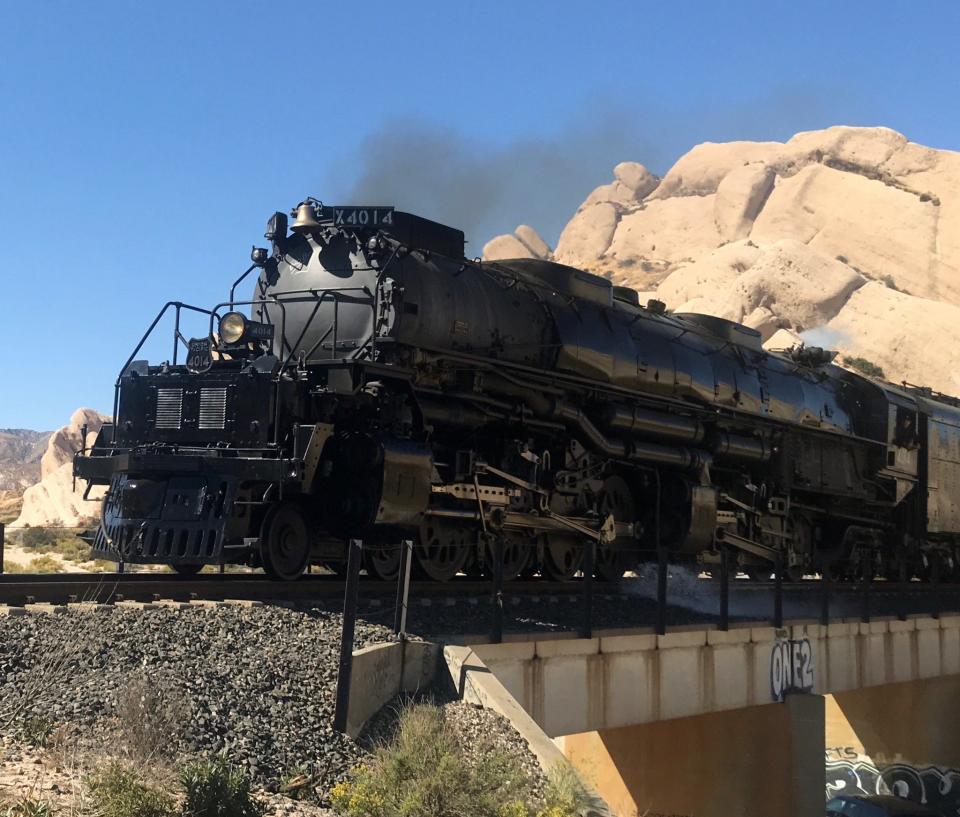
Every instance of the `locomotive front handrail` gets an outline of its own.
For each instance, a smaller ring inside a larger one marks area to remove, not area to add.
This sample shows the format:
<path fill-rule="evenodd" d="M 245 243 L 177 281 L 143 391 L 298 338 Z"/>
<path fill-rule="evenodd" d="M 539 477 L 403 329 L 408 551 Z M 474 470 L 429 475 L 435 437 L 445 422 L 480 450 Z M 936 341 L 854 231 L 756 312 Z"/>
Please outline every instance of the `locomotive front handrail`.
<path fill-rule="evenodd" d="M 376 307 L 376 296 L 365 287 L 348 287 L 343 288 L 319 290 L 315 289 L 296 290 L 282 293 L 281 297 L 273 296 L 267 298 L 239 301 L 234 300 L 218 303 L 210 314 L 209 335 L 213 337 L 213 321 L 221 308 L 233 309 L 239 306 L 263 306 L 265 312 L 267 305 L 277 305 L 281 310 L 280 344 L 282 353 L 286 348 L 290 351 L 284 359 L 274 379 L 276 393 L 274 403 L 274 446 L 279 445 L 280 425 L 279 421 L 281 372 L 288 366 L 296 353 L 296 349 L 314 320 L 322 303 L 329 297 L 334 301 L 334 314 L 332 324 L 321 340 L 329 335 L 331 329 L 334 335 L 334 344 L 331 357 L 336 357 L 336 337 L 338 318 L 338 307 L 341 300 L 349 300 L 355 303 L 370 303 L 373 312 L 371 336 L 375 331 Z M 315 303 L 315 307 L 295 343 L 291 345 L 286 336 L 287 303 Z M 366 297 L 357 299 L 345 294 L 361 291 Z"/>
<path fill-rule="evenodd" d="M 334 338 L 331 358 L 336 358 L 339 314 L 339 306 L 341 302 L 357 304 L 369 304 L 372 311 L 372 326 L 371 335 L 355 351 L 353 356 L 371 344 L 375 343 L 377 295 L 366 286 L 337 288 L 292 290 L 265 298 L 239 301 L 233 300 L 217 304 L 211 314 L 210 331 L 212 337 L 214 316 L 220 308 L 232 309 L 239 306 L 276 305 L 280 307 L 282 312 L 281 333 L 281 350 L 288 351 L 285 355 L 281 368 L 285 368 L 293 359 L 297 351 L 297 347 L 306 335 L 316 317 L 323 302 L 331 299 L 334 304 L 334 315 L 331 325 L 321 338 L 310 348 L 307 357 L 332 333 Z M 292 345 L 288 340 L 286 334 L 286 304 L 314 303 L 315 307 L 296 340 Z"/>
<path fill-rule="evenodd" d="M 235 291 L 237 287 L 258 265 L 256 264 L 251 264 L 238 279 L 236 279 L 231 287 L 229 296 L 230 302 L 234 302 Z"/>
<path fill-rule="evenodd" d="M 175 317 L 172 364 L 176 365 L 179 345 L 181 341 L 185 346 L 189 346 L 180 332 L 180 319 L 181 313 L 184 309 L 194 312 L 211 315 L 211 324 L 216 312 L 178 301 L 168 301 L 159 311 L 122 367 L 115 382 L 115 388 L 113 411 L 114 421 L 112 425 L 111 443 L 115 445 L 119 402 L 120 387 L 123 375 L 134 360 L 166 313 L 171 307 L 175 307 Z"/>

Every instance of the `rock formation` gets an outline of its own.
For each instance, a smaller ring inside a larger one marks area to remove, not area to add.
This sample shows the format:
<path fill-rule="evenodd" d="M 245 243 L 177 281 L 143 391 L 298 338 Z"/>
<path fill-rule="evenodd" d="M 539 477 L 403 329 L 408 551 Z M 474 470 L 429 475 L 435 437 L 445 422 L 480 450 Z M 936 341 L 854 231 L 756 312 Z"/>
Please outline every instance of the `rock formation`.
<path fill-rule="evenodd" d="M 486 243 L 483 249 L 483 259 L 488 260 L 497 260 L 515 258 L 535 258 L 548 259 L 552 258 L 552 252 L 549 246 L 533 228 L 527 225 L 520 225 L 513 234 L 497 236 Z"/>
<path fill-rule="evenodd" d="M 614 180 L 593 190 L 561 233 L 554 260 L 604 275 L 615 283 L 652 291 L 673 310 L 704 312 L 738 320 L 760 330 L 769 347 L 781 347 L 796 337 L 840 349 L 842 357 L 862 357 L 882 367 L 889 380 L 906 380 L 960 395 L 960 373 L 956 351 L 960 312 L 960 153 L 924 147 L 887 128 L 837 127 L 798 134 L 786 142 L 705 143 L 688 152 L 659 180 L 638 163 L 624 162 L 614 168 Z M 502 248 L 498 258 L 506 258 L 508 247 L 497 238 L 487 245 Z"/>
<path fill-rule="evenodd" d="M 20 514 L 11 527 L 38 526 L 59 523 L 69 526 L 77 525 L 87 518 L 99 516 L 99 500 L 103 494 L 102 490 L 92 490 L 90 496 L 91 501 L 82 499 L 86 484 L 79 481 L 74 489 L 72 471 L 72 461 L 74 453 L 81 448 L 82 426 L 87 425 L 86 446 L 92 445 L 98 431 L 108 418 L 91 409 L 78 409 L 72 416 L 69 423 L 51 435 L 41 459 L 41 480 L 25 490 Z"/>

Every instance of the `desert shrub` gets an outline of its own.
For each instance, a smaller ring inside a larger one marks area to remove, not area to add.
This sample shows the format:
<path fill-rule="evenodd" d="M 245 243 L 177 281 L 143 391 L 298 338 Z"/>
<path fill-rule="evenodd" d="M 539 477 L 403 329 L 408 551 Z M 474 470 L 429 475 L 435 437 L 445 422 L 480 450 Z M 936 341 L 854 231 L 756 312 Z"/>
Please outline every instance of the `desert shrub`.
<path fill-rule="evenodd" d="M 60 538 L 53 547 L 52 551 L 56 553 L 65 559 L 75 562 L 84 562 L 89 559 L 91 550 L 90 545 L 72 534 L 67 537 Z"/>
<path fill-rule="evenodd" d="M 568 764 L 556 764 L 549 772 L 547 785 L 544 792 L 544 807 L 536 817 L 573 817 L 584 812 L 590 804 L 590 798 L 588 794 L 573 769 Z"/>
<path fill-rule="evenodd" d="M 0 806 L 0 814 L 4 817 L 51 817 L 54 813 L 53 809 L 50 804 L 45 801 L 30 797 L 24 796 L 11 803 Z"/>
<path fill-rule="evenodd" d="M 346 817 L 504 817 L 528 817 L 532 812 L 522 797 L 527 781 L 525 773 L 515 760 L 491 746 L 476 754 L 476 763 L 470 763 L 461 749 L 457 737 L 446 723 L 441 710 L 430 705 L 414 705 L 402 710 L 393 741 L 377 748 L 370 762 L 353 770 L 348 780 L 335 786 L 330 793 L 332 805 L 337 813 Z"/>
<path fill-rule="evenodd" d="M 48 555 L 44 555 L 32 559 L 27 567 L 26 572 L 38 574 L 47 574 L 64 572 L 64 568 L 62 562 Z"/>
<path fill-rule="evenodd" d="M 854 357 L 844 356 L 843 361 L 844 365 L 854 369 L 867 376 L 872 378 L 881 379 L 885 377 L 884 370 L 876 364 L 862 357 Z"/>
<path fill-rule="evenodd" d="M 54 730 L 55 723 L 48 717 L 42 716 L 32 716 L 25 719 L 20 728 L 20 733 L 24 741 L 28 744 L 36 748 L 42 748 L 46 746 Z"/>
<path fill-rule="evenodd" d="M 41 548 L 53 546 L 56 543 L 58 531 L 50 527 L 31 527 L 27 526 L 21 531 L 19 537 L 20 544 L 26 548 Z"/>
<path fill-rule="evenodd" d="M 315 798 L 315 776 L 308 765 L 299 764 L 284 773 L 280 781 L 279 792 L 293 800 L 311 800 Z"/>
<path fill-rule="evenodd" d="M 174 817 L 178 812 L 174 798 L 169 794 L 142 781 L 135 772 L 117 763 L 113 763 L 89 779 L 88 786 L 91 797 L 92 812 L 101 817 Z"/>
<path fill-rule="evenodd" d="M 146 674 L 132 675 L 118 695 L 115 713 L 120 734 L 120 741 L 127 754 L 135 760 L 146 761 L 169 755 L 175 748 L 175 737 L 179 732 L 181 726 L 187 719 L 186 708 L 181 698 L 175 697 L 166 692 Z"/>
<path fill-rule="evenodd" d="M 90 546 L 77 535 L 82 529 L 83 525 L 76 528 L 63 528 L 61 520 L 52 520 L 49 526 L 37 527 L 28 526 L 15 533 L 11 541 L 27 549 L 33 550 L 40 554 L 48 554 L 55 553 L 69 560 L 79 562 L 89 560 L 90 552 Z"/>
<path fill-rule="evenodd" d="M 182 770 L 180 778 L 186 796 L 182 811 L 183 817 L 262 817 L 266 809 L 252 797 L 251 782 L 245 772 L 229 764 L 224 757 L 211 760 L 191 764 Z"/>

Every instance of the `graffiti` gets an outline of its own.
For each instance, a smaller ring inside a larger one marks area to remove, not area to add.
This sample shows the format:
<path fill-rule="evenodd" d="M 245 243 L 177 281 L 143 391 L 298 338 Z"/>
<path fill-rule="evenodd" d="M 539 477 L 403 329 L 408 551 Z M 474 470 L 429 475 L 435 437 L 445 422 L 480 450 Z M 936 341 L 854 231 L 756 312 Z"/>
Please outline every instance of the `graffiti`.
<path fill-rule="evenodd" d="M 827 800 L 838 794 L 892 794 L 930 807 L 941 812 L 946 817 L 960 817 L 960 770 L 933 766 L 917 767 L 901 763 L 893 763 L 879 767 L 870 760 L 859 755 L 850 747 L 827 750 L 826 774 L 826 794 Z"/>
<path fill-rule="evenodd" d="M 782 701 L 789 692 L 811 692 L 814 684 L 813 671 L 813 654 L 810 641 L 804 638 L 796 640 L 777 640 L 772 648 L 770 669 L 771 693 L 773 701 Z"/>

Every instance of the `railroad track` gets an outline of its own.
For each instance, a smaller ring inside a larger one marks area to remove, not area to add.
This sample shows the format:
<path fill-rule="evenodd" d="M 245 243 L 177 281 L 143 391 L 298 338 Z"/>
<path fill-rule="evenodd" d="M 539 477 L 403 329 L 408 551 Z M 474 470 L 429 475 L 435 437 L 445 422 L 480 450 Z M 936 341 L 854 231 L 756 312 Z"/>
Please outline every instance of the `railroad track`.
<path fill-rule="evenodd" d="M 273 582 L 264 575 L 244 574 L 202 575 L 186 578 L 170 574 L 124 573 L 65 573 L 0 575 L 0 604 L 15 606 L 34 603 L 61 604 L 89 601 L 105 602 L 122 601 L 208 601 L 239 600 L 285 602 L 335 601 L 344 599 L 345 581 L 334 574 L 307 575 L 294 582 Z M 411 581 L 410 596 L 413 604 L 421 599 L 440 600 L 489 597 L 492 591 L 490 581 L 464 578 L 445 583 Z M 511 582 L 506 588 L 506 594 L 529 597 L 550 596 L 576 596 L 582 591 L 579 581 L 563 583 L 544 580 Z M 396 583 L 363 579 L 360 585 L 361 600 L 394 600 L 396 593 Z M 595 596 L 620 595 L 616 587 L 594 585 Z"/>
<path fill-rule="evenodd" d="M 141 573 L 65 573 L 61 574 L 0 574 L 0 604 L 15 606 L 34 603 L 63 604 L 74 602 L 236 600 L 287 602 L 336 601 L 344 598 L 345 582 L 334 574 L 312 574 L 290 583 L 275 582 L 260 574 L 204 574 L 187 578 L 171 574 Z M 448 583 L 412 581 L 410 588 L 411 603 L 416 604 L 425 599 L 449 603 L 452 599 L 489 599 L 493 588 L 490 581 L 459 577 Z M 504 589 L 506 596 L 534 599 L 541 597 L 579 597 L 584 589 L 581 580 L 558 582 L 540 579 L 509 582 Z M 895 582 L 878 581 L 871 584 L 869 592 L 872 597 L 921 596 L 937 591 L 944 598 L 960 598 L 960 584 L 931 585 L 911 582 L 905 588 Z M 643 593 L 651 587 L 650 579 L 628 578 L 616 585 L 594 582 L 593 593 L 596 599 L 626 598 Z M 395 599 L 396 583 L 362 579 L 360 586 L 361 599 L 382 602 Z M 775 582 L 734 579 L 730 585 L 731 595 L 773 595 Z M 784 594 L 809 594 L 822 592 L 822 584 L 815 579 L 798 582 L 783 582 Z M 837 597 L 859 595 L 863 590 L 856 583 L 831 583 L 830 594 Z M 718 591 L 719 583 L 704 577 L 704 590 L 711 594 Z"/>

